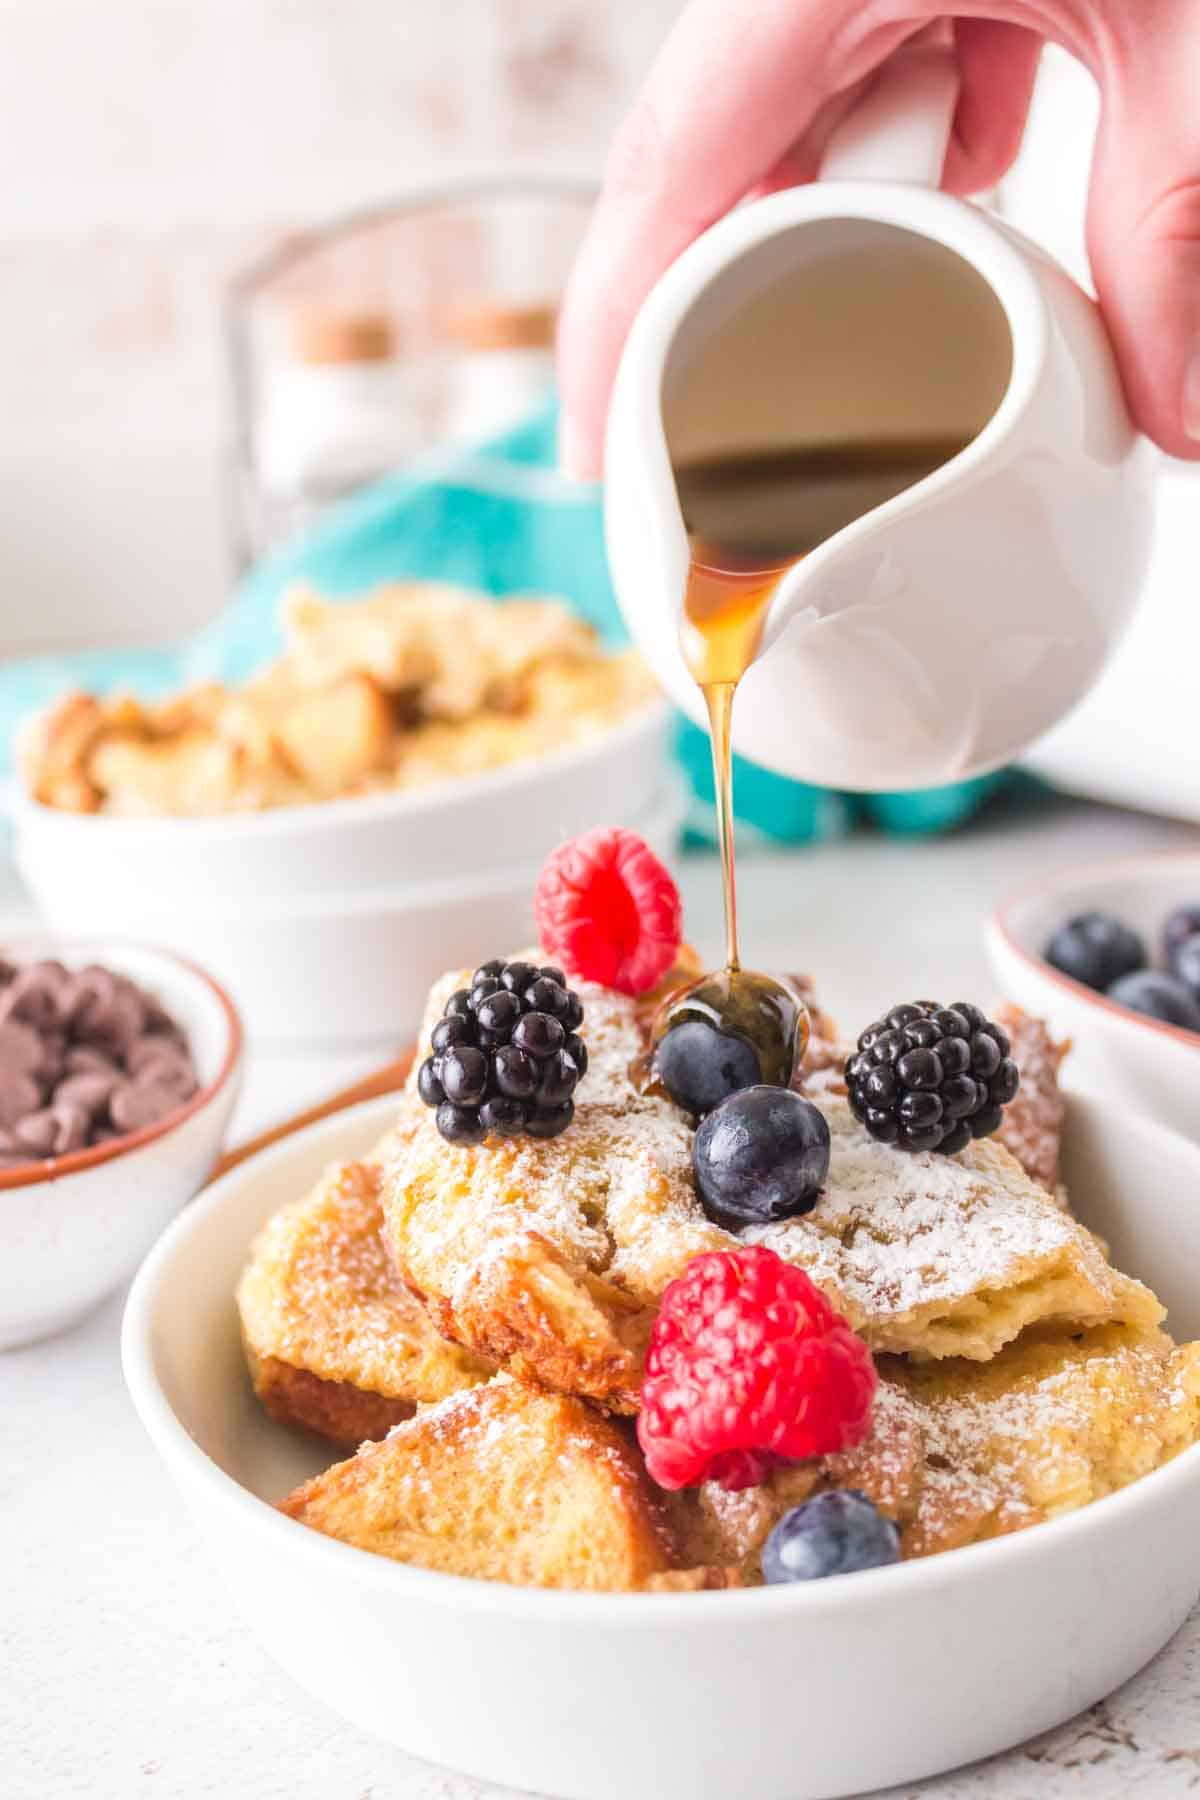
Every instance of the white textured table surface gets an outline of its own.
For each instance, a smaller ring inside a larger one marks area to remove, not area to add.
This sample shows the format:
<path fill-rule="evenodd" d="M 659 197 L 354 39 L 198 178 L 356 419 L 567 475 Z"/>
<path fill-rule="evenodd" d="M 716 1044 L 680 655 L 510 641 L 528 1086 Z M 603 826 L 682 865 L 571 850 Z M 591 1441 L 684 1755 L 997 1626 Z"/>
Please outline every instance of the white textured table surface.
<path fill-rule="evenodd" d="M 500 1800 L 501 1791 L 423 1764 L 365 1738 L 316 1706 L 269 1662 L 239 1621 L 125 1397 L 116 1355 L 120 1306 L 116 1299 L 71 1336 L 0 1358 L 0 1797 L 4 1800 L 161 1800 L 216 1795 L 235 1800 Z M 749 960 L 816 970 L 826 1002 L 850 1024 L 911 993 L 989 994 L 978 938 L 981 915 L 1003 890 L 1052 865 L 1196 837 L 1154 820 L 1057 803 L 1024 818 L 1001 812 L 967 834 L 919 847 L 865 836 L 818 850 L 745 863 L 742 885 L 742 924 Z M 1085 1800 L 1200 1793 L 1200 1610 L 1153 1665 L 1108 1702 L 1042 1740 L 977 1767 L 895 1792 L 939 1800 Z M 248 1132 L 363 1073 L 361 1058 L 271 1057 L 251 1064 L 239 1129 Z M 711 860 L 685 865 L 689 933 L 714 953 L 719 941 L 718 883 Z M 18 923 L 16 908 L 0 892 L 0 929 Z"/>

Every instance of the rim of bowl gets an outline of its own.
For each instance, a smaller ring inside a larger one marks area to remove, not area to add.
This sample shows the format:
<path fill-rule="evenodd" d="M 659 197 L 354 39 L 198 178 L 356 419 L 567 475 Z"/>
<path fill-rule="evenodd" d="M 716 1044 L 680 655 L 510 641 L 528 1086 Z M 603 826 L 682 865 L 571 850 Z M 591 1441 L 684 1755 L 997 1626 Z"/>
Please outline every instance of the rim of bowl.
<path fill-rule="evenodd" d="M 530 756 L 474 775 L 448 777 L 414 790 L 337 797 L 253 811 L 188 816 L 160 815 L 136 816 L 80 813 L 50 806 L 36 799 L 19 779 L 14 785 L 10 807 L 16 824 L 23 816 L 64 829 L 136 835 L 142 832 L 186 833 L 194 838 L 222 835 L 237 837 L 259 834 L 285 836 L 313 827 L 335 827 L 338 823 L 369 822 L 376 819 L 399 822 L 441 809 L 449 804 L 490 798 L 500 789 L 529 786 L 539 778 L 568 774 L 574 768 L 668 724 L 670 709 L 665 697 L 656 693 L 645 703 L 584 742 Z"/>
<path fill-rule="evenodd" d="M 263 1547 L 321 1562 L 344 1578 L 396 1597 L 438 1598 L 456 1608 L 548 1623 L 570 1619 L 609 1628 L 760 1614 L 769 1607 L 785 1605 L 817 1619 L 830 1611 L 909 1593 L 910 1599 L 969 1575 L 971 1569 L 1043 1557 L 1074 1538 L 1103 1529 L 1105 1522 L 1175 1488 L 1200 1487 L 1200 1441 L 1118 1491 L 1030 1529 L 891 1566 L 784 1587 L 689 1593 L 615 1593 L 530 1588 L 415 1567 L 361 1550 L 292 1521 L 229 1474 L 191 1436 L 167 1398 L 153 1366 L 154 1312 L 158 1282 L 188 1241 L 260 1164 L 284 1159 L 293 1150 L 353 1118 L 394 1108 L 394 1094 L 361 1103 L 267 1148 L 212 1183 L 165 1231 L 137 1271 L 124 1309 L 121 1334 L 122 1369 L 135 1409 L 154 1446 L 175 1475 L 180 1464 L 223 1511 L 260 1536 Z M 1168 1140 L 1200 1159 L 1200 1148 L 1167 1127 L 1139 1115 L 1133 1127 L 1153 1140 Z M 1068 1109 L 1102 1104 L 1074 1089 L 1068 1095 Z"/>
<path fill-rule="evenodd" d="M 133 939 L 99 938 L 95 941 L 114 950 L 133 950 L 167 962 L 202 983 L 216 999 L 226 1022 L 226 1046 L 215 1077 L 180 1108 L 124 1137 L 103 1144 L 0 1171 L 0 1192 L 22 1189 L 84 1171 L 115 1160 L 168 1134 L 209 1104 L 225 1086 L 239 1064 L 244 1045 L 244 1029 L 237 1010 L 225 989 L 202 966 L 163 947 Z M 18 940 L 11 947 L 20 953 L 23 943 L 41 942 L 69 952 L 74 942 L 92 941 L 48 938 Z"/>
<path fill-rule="evenodd" d="M 1200 844 L 1106 859 L 1060 871 L 1047 880 L 1032 881 L 1007 894 L 990 917 L 993 929 L 1006 948 L 1019 960 L 1066 993 L 1102 1010 L 1122 1023 L 1148 1030 L 1195 1053 L 1200 1053 L 1200 1033 L 1159 1020 L 1124 1006 L 1053 967 L 1045 958 L 1030 951 L 1017 938 L 1010 924 L 1011 913 L 1035 897 L 1048 896 L 1100 875 L 1114 876 L 1153 865 L 1191 858 L 1200 864 Z"/>

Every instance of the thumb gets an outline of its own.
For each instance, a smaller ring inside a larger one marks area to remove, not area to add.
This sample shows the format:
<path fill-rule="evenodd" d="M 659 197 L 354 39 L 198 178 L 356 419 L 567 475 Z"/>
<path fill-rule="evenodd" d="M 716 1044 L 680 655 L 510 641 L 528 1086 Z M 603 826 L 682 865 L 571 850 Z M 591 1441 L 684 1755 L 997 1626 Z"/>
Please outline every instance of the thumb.
<path fill-rule="evenodd" d="M 1200 91 L 1200 0 L 1188 0 L 1170 9 L 1178 16 L 1171 30 L 1160 27 L 1141 36 L 1128 63 L 1119 60 L 1102 74 L 1103 104 L 1088 207 L 1088 249 L 1099 298 L 1118 357 L 1130 407 L 1138 425 L 1166 451 L 1181 458 L 1200 459 L 1200 113 L 1194 96 Z"/>

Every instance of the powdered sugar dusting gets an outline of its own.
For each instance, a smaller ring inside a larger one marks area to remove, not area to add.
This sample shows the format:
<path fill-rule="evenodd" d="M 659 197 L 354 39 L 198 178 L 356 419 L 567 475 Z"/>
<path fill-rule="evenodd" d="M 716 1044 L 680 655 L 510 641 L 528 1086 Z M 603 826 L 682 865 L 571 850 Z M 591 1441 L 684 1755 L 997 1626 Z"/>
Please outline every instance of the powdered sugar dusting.
<path fill-rule="evenodd" d="M 386 1184 L 399 1203 L 388 1208 L 393 1248 L 423 1292 L 444 1295 L 456 1308 L 469 1289 L 478 1290 L 533 1233 L 583 1276 L 599 1276 L 648 1307 L 697 1252 L 760 1242 L 806 1270 L 877 1349 L 987 1357 L 1032 1321 L 1052 1317 L 1088 1324 L 1117 1316 L 1153 1325 L 1162 1313 L 1148 1292 L 1110 1269 L 1094 1241 L 994 1142 L 977 1143 L 955 1158 L 906 1153 L 875 1142 L 853 1118 L 832 1067 L 813 1075 L 806 1089 L 830 1124 L 832 1151 L 827 1187 L 810 1214 L 734 1236 L 706 1218 L 693 1187 L 691 1121 L 665 1097 L 639 1092 L 630 1072 L 646 1048 L 648 1018 L 637 1002 L 592 984 L 579 983 L 590 1062 L 570 1130 L 548 1142 L 523 1138 L 467 1148 L 446 1145 L 411 1085 Z M 453 990 L 469 978 L 464 972 L 441 980 L 431 995 L 424 1042 Z"/>

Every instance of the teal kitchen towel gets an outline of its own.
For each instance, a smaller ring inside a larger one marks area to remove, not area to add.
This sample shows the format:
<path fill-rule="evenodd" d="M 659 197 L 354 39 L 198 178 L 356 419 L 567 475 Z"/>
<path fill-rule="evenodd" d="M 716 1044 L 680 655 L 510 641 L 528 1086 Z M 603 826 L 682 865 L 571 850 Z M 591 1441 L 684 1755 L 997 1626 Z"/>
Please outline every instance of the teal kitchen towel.
<path fill-rule="evenodd" d="M 556 413 L 550 409 L 481 449 L 434 452 L 332 509 L 310 534 L 272 554 L 250 571 L 220 614 L 192 638 L 168 647 L 96 649 L 11 662 L 0 671 L 0 765 L 11 764 L 13 734 L 20 718 L 72 687 L 103 694 L 125 689 L 151 700 L 198 680 L 240 683 L 280 650 L 279 600 L 292 583 L 307 582 L 328 598 L 350 598 L 391 579 L 446 581 L 494 595 L 540 594 L 561 596 L 612 644 L 627 641 L 607 572 L 599 492 L 561 478 L 555 465 Z M 887 832 L 939 832 L 968 818 L 997 783 L 997 776 L 917 795 L 843 796 L 792 782 L 738 759 L 736 797 L 739 817 L 765 839 L 791 844 L 841 835 L 869 815 Z M 681 720 L 678 750 L 697 797 L 688 835 L 710 842 L 711 773 L 705 736 Z"/>

